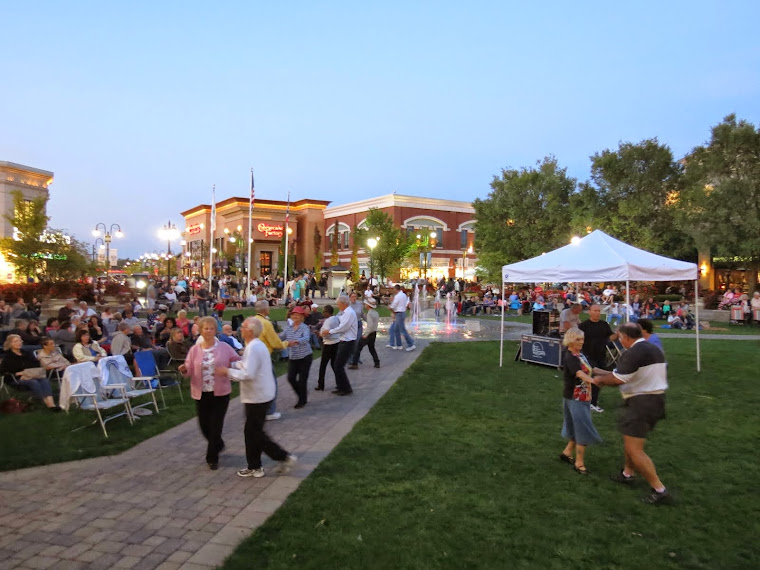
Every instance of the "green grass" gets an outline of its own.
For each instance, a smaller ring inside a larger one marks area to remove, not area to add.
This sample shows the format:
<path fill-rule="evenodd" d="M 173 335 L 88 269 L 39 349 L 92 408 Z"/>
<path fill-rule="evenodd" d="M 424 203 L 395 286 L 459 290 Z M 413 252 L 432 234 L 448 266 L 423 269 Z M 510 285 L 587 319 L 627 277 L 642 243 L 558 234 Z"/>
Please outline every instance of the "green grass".
<path fill-rule="evenodd" d="M 695 373 L 693 343 L 666 338 L 671 388 L 668 394 L 668 418 L 656 427 L 648 448 L 664 482 L 677 492 L 676 507 L 651 507 L 637 500 L 647 491 L 645 483 L 631 489 L 609 482 L 606 476 L 621 466 L 621 441 L 615 427 L 615 410 L 620 398 L 615 389 L 605 389 L 600 402 L 608 411 L 593 418 L 606 443 L 589 449 L 586 464 L 591 474 L 584 479 L 556 458 L 565 444 L 559 434 L 562 420 L 560 373 L 553 369 L 516 363 L 508 356 L 503 369 L 498 368 L 498 343 L 433 344 L 272 517 L 238 548 L 223 568 L 497 568 L 756 568 L 760 566 L 757 481 L 760 474 L 756 445 L 760 437 L 757 344 L 705 340 L 702 374 Z M 512 342 L 505 352 L 511 356 L 516 348 Z"/>
<path fill-rule="evenodd" d="M 0 456 L 0 471 L 4 471 L 100 456 L 117 454 L 190 419 L 195 416 L 195 405 L 189 394 L 188 379 L 183 381 L 184 402 L 180 401 L 178 390 L 174 388 L 164 390 L 167 409 L 138 419 L 133 427 L 124 416 L 105 424 L 110 438 L 105 438 L 99 425 L 89 425 L 97 418 L 93 412 L 87 412 L 71 407 L 69 413 L 51 413 L 37 402 L 30 411 L 16 415 L 0 415 L 0 441 L 2 445 Z M 274 364 L 278 376 L 286 371 L 287 361 L 281 361 Z M 28 397 L 28 392 L 11 391 L 11 395 L 25 401 Z M 233 383 L 232 397 L 237 397 L 239 389 L 237 383 Z M 321 351 L 315 351 L 315 359 Z M 156 395 L 161 408 L 160 396 Z M 86 426 L 84 429 L 72 430 Z"/>

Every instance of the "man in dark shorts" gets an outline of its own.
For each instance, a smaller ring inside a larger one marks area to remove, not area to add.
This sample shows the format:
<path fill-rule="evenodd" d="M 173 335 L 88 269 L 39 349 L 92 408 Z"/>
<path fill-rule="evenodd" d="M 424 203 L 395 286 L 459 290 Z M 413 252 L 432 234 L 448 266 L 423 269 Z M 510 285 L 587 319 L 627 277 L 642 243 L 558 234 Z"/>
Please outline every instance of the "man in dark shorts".
<path fill-rule="evenodd" d="M 665 393 L 668 387 L 667 378 L 667 367 L 663 352 L 654 345 L 645 341 L 640 326 L 634 323 L 626 323 L 618 328 L 619 341 L 627 349 L 620 358 L 616 369 L 611 373 L 595 368 L 592 383 L 601 386 L 619 386 L 624 402 L 619 419 L 619 428 L 623 436 L 625 463 L 624 469 L 611 477 L 614 481 L 629 485 L 634 484 L 636 472 L 640 473 L 652 487 L 652 493 L 641 500 L 646 503 L 658 505 L 670 502 L 671 495 L 658 477 L 654 464 L 644 451 L 647 435 L 654 428 L 658 421 L 665 418 Z"/>
<path fill-rule="evenodd" d="M 613 332 L 609 324 L 605 320 L 601 320 L 601 305 L 595 304 L 589 308 L 589 319 L 580 323 L 578 327 L 584 334 L 584 342 L 582 351 L 593 368 L 606 369 L 607 353 L 607 346 L 608 342 L 618 340 L 618 335 Z M 592 385 L 592 397 L 590 406 L 591 410 L 600 413 L 604 411 L 598 404 L 598 399 L 600 390 L 598 386 Z"/>

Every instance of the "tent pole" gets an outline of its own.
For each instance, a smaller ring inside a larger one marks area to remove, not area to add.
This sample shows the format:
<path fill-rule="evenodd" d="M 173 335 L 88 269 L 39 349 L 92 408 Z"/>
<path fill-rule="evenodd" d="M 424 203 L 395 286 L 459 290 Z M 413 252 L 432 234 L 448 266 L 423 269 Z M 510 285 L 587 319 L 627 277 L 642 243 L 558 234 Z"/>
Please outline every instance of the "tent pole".
<path fill-rule="evenodd" d="M 699 324 L 699 313 L 698 298 L 699 294 L 698 285 L 698 278 L 694 282 L 694 287 L 695 293 L 694 297 L 696 320 L 696 347 L 697 369 L 698 372 L 701 372 L 700 340 L 700 336 L 699 331 L 700 327 Z"/>
<path fill-rule="evenodd" d="M 630 322 L 630 281 L 626 280 L 626 317 L 625 321 L 626 323 Z"/>
<path fill-rule="evenodd" d="M 503 280 L 502 286 L 502 290 L 501 303 L 502 303 L 501 310 L 501 321 L 500 344 L 500 351 L 499 366 L 501 369 L 503 362 L 503 353 L 504 331 L 504 316 L 506 307 L 505 302 L 505 296 L 506 284 Z"/>

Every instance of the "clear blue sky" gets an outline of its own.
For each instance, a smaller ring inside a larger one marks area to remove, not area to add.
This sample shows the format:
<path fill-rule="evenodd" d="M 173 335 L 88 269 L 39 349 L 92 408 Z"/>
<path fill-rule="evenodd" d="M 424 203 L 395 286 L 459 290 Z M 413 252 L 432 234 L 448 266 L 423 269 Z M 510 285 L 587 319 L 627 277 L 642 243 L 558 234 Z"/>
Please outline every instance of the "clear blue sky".
<path fill-rule="evenodd" d="M 320 198 L 338 204 L 391 192 L 463 200 L 486 197 L 492 177 L 503 168 L 529 166 L 550 153 L 578 179 L 589 177 L 589 155 L 622 142 L 657 137 L 680 156 L 709 138 L 709 128 L 731 113 L 760 124 L 760 5 L 759 1 L 511 2 L 484 2 L 151 2 L 3 2 L 1 43 L 3 84 L 0 93 L 0 159 L 55 171 L 49 207 L 52 227 L 65 228 L 88 242 L 95 222 L 120 223 L 127 237 L 119 243 L 120 257 L 166 248 L 155 233 L 168 218 L 181 226 L 180 211 L 210 200 L 213 183 L 219 199 L 248 195 L 250 168 L 255 168 L 257 197 L 275 199 Z"/>

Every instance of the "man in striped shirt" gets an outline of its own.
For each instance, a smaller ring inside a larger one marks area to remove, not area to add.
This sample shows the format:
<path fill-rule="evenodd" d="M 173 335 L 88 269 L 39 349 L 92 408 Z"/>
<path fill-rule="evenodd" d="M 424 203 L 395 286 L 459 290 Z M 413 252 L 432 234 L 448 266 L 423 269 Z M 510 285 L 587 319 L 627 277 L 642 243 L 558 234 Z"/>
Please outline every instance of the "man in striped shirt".
<path fill-rule="evenodd" d="M 642 499 L 645 503 L 658 505 L 669 503 L 671 498 L 667 489 L 658 476 L 652 460 L 644 451 L 647 436 L 659 420 L 665 419 L 665 393 L 668 388 L 667 375 L 667 366 L 663 352 L 653 344 L 646 342 L 642 335 L 641 327 L 635 323 L 626 323 L 618 328 L 619 341 L 627 349 L 620 358 L 617 368 L 611 373 L 595 367 L 591 382 L 599 386 L 619 386 L 624 402 L 619 419 L 619 428 L 623 436 L 625 464 L 623 470 L 611 477 L 614 481 L 629 485 L 634 483 L 636 472 L 640 473 L 652 487 L 653 493 Z"/>

